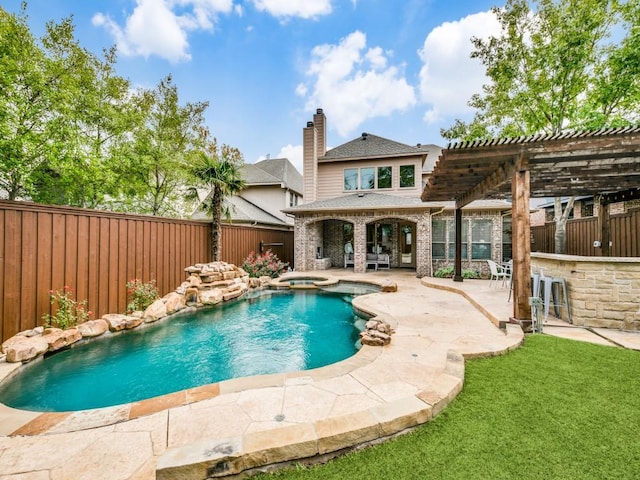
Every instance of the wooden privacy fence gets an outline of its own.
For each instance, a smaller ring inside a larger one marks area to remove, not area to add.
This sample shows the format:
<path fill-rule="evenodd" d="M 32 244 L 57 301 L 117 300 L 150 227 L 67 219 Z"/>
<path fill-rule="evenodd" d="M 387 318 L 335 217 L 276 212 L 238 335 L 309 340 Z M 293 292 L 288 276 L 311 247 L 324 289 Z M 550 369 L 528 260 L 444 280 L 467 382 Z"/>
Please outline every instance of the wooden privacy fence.
<path fill-rule="evenodd" d="M 126 282 L 136 278 L 146 282 L 155 280 L 161 295 L 173 289 L 185 279 L 184 267 L 209 258 L 209 226 L 195 222 L 136 215 L 119 214 L 74 208 L 45 206 L 27 203 L 0 201 L 0 294 L 1 338 L 6 339 L 18 332 L 42 324 L 42 314 L 51 313 L 49 291 L 62 289 L 66 285 L 72 288 L 78 301 L 87 300 L 87 307 L 98 317 L 106 313 L 123 313 L 126 309 Z"/>
<path fill-rule="evenodd" d="M 640 208 L 630 209 L 624 214 L 611 215 L 610 220 L 611 250 L 611 256 L 618 257 L 640 257 Z M 584 256 L 601 256 L 601 249 L 593 246 L 594 241 L 600 241 L 600 236 L 598 220 L 595 216 L 586 218 L 569 220 L 566 227 L 566 241 L 567 249 L 566 254 Z M 537 252 L 554 253 L 554 248 L 555 223 L 548 223 L 543 226 L 530 227 L 532 239 L 531 250 Z"/>
<path fill-rule="evenodd" d="M 192 264 L 210 261 L 210 224 L 199 222 L 16 202 L 0 201 L 0 337 L 3 341 L 18 332 L 42 324 L 42 315 L 51 313 L 49 291 L 62 289 L 66 285 L 72 288 L 78 301 L 87 300 L 87 306 L 97 318 L 106 313 L 123 313 L 126 309 L 126 282 L 136 278 L 146 282 L 155 280 L 160 294 L 164 295 L 178 286 L 186 277 L 184 268 Z M 293 232 L 228 225 L 223 225 L 223 260 L 240 265 L 249 252 L 260 248 L 260 243 L 282 244 L 269 247 L 285 261 L 293 259 Z"/>
<path fill-rule="evenodd" d="M 288 263 L 293 269 L 294 247 L 294 232 L 290 230 L 271 229 L 262 227 L 258 228 L 251 226 L 228 224 L 223 224 L 222 228 L 221 257 L 226 262 L 235 264 L 241 266 L 248 254 L 253 251 L 258 253 L 270 250 L 277 255 L 280 260 Z"/>

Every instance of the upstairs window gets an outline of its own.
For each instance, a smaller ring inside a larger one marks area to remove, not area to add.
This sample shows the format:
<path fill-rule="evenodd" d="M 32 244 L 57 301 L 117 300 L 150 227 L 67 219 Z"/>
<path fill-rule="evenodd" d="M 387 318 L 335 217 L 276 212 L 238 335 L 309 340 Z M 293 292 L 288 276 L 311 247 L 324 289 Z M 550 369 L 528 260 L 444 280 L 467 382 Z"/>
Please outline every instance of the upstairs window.
<path fill-rule="evenodd" d="M 344 191 L 355 190 L 363 190 L 386 189 L 392 188 L 392 166 L 386 166 L 384 167 L 376 167 L 350 168 L 344 169 L 343 177 Z"/>
<path fill-rule="evenodd" d="M 411 187 L 415 187 L 415 165 L 401 165 L 400 168 L 400 188 Z"/>
<path fill-rule="evenodd" d="M 372 168 L 360 168 L 360 190 L 369 190 L 374 189 L 375 185 L 375 168 L 371 167 Z"/>
<path fill-rule="evenodd" d="M 344 190 L 358 190 L 358 171 L 357 167 L 352 169 L 344 169 Z"/>
<path fill-rule="evenodd" d="M 392 188 L 392 169 L 389 165 L 385 167 L 377 167 L 377 189 L 388 189 Z"/>

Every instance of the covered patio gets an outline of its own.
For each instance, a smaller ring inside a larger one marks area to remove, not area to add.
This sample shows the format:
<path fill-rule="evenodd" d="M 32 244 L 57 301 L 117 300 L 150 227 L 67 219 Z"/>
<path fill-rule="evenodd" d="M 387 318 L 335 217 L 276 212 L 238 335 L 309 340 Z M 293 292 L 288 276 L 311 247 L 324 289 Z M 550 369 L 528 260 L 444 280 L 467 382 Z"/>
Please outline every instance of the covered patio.
<path fill-rule="evenodd" d="M 600 223 L 602 255 L 609 256 L 608 204 L 640 198 L 640 127 L 623 127 L 588 131 L 567 132 L 559 134 L 543 134 L 513 138 L 482 140 L 455 143 L 443 151 L 421 195 L 422 201 L 455 201 L 456 237 L 456 253 L 454 281 L 461 282 L 461 208 L 475 200 L 484 199 L 512 199 L 513 315 L 510 320 L 528 328 L 531 323 L 531 308 L 528 301 L 531 295 L 530 199 L 537 197 L 556 197 L 578 195 L 592 195 L 600 197 Z"/>
<path fill-rule="evenodd" d="M 360 193 L 316 202 L 284 210 L 295 215 L 296 269 L 305 271 L 324 270 L 333 267 L 353 269 L 356 274 L 380 269 L 399 268 L 411 270 L 419 277 L 431 274 L 430 239 L 428 233 L 434 205 L 425 205 L 417 198 L 399 197 L 376 193 Z"/>

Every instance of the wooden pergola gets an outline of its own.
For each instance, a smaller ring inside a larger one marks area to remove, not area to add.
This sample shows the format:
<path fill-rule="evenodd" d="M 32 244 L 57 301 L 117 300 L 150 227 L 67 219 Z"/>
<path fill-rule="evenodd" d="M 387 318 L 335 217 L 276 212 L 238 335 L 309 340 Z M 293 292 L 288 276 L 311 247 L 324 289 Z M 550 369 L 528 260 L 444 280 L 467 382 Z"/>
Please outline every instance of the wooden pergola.
<path fill-rule="evenodd" d="M 575 131 L 552 135 L 544 134 L 523 137 L 459 142 L 444 148 L 421 196 L 422 201 L 455 201 L 456 207 L 455 213 L 456 233 L 454 281 L 462 281 L 461 270 L 461 208 L 475 200 L 511 198 L 512 203 L 512 242 L 514 307 L 512 320 L 527 326 L 531 321 L 531 310 L 529 303 L 531 288 L 530 265 L 530 198 L 581 195 L 600 196 L 600 224 L 603 255 L 609 255 L 608 205 L 615 202 L 640 198 L 640 126 L 602 129 L 595 131 Z"/>

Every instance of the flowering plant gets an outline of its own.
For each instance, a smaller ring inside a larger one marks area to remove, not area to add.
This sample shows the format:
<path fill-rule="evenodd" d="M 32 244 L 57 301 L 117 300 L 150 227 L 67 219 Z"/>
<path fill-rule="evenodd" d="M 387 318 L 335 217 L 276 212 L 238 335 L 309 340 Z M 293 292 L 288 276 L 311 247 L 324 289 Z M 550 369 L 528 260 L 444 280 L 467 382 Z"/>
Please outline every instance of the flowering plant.
<path fill-rule="evenodd" d="M 156 300 L 159 298 L 158 291 L 154 280 L 146 283 L 138 279 L 133 279 L 126 283 L 128 304 L 127 305 L 127 313 L 132 313 L 135 311 L 144 310 Z"/>
<path fill-rule="evenodd" d="M 49 291 L 50 301 L 51 305 L 54 305 L 54 315 L 44 314 L 43 317 L 44 325 L 48 327 L 55 327 L 63 329 L 67 329 L 88 320 L 94 313 L 86 309 L 87 300 L 79 302 L 73 299 L 73 291 L 70 286 L 65 285 L 62 289 L 56 291 L 52 290 Z"/>
<path fill-rule="evenodd" d="M 250 277 L 255 277 L 268 276 L 272 278 L 278 277 L 280 274 L 288 268 L 288 263 L 283 262 L 269 249 L 266 253 L 260 254 L 252 251 L 242 264 L 242 268 L 248 273 Z"/>

